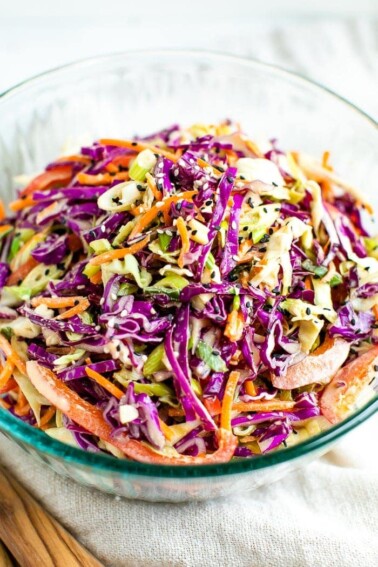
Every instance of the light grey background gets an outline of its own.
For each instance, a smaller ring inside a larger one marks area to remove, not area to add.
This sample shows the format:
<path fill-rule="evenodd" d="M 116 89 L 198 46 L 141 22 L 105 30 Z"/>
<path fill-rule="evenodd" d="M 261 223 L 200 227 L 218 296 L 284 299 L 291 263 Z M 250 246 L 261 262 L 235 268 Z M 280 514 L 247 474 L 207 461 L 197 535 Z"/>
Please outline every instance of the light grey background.
<path fill-rule="evenodd" d="M 55 0 L 0 0 L 0 92 L 32 75 L 77 59 L 110 52 L 145 48 L 186 48 L 209 49 L 253 57 L 291 69 L 322 83 L 353 102 L 372 115 L 378 118 L 378 0 L 266 0 L 262 2 L 254 0 L 174 0 L 66 0 L 62 3 Z"/>

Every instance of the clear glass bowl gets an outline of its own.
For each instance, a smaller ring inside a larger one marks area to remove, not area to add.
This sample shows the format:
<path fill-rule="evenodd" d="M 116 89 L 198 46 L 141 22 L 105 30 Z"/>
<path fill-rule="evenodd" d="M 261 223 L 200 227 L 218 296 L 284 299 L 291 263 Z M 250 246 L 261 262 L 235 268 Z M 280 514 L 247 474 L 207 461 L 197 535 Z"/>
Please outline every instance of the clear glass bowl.
<path fill-rule="evenodd" d="M 350 104 L 323 88 L 285 71 L 253 61 L 203 52 L 143 51 L 101 57 L 69 65 L 34 78 L 10 90 L 0 98 L 0 179 L 1 197 L 10 200 L 14 193 L 13 177 L 18 174 L 38 172 L 68 145 L 79 146 L 100 137 L 118 137 L 149 133 L 173 123 L 215 122 L 227 117 L 238 120 L 253 139 L 276 137 L 286 149 L 298 149 L 320 157 L 324 150 L 329 150 L 336 169 L 362 190 L 378 205 L 378 196 L 372 192 L 378 174 L 378 131 L 374 121 Z M 0 409 L 0 430 L 19 445 L 58 472 L 86 485 L 124 497 L 173 502 L 213 498 L 253 489 L 276 480 L 295 468 L 325 453 L 335 442 L 377 410 L 378 404 L 375 398 L 342 423 L 296 446 L 265 455 L 220 465 L 185 467 L 146 465 L 85 452 L 62 444 Z"/>

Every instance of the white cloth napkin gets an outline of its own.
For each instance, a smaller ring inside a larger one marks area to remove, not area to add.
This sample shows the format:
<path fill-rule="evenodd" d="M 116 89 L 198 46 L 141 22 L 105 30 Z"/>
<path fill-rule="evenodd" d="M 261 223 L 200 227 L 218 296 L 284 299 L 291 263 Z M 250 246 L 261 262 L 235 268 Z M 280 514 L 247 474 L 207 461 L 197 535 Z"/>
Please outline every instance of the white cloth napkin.
<path fill-rule="evenodd" d="M 18 447 L 0 435 L 0 460 L 57 519 L 107 566 L 116 567 L 350 567 L 360 566 L 373 567 L 378 566 L 378 465 L 376 440 L 378 436 L 378 414 L 348 435 L 334 450 L 319 460 L 269 486 L 225 500 L 171 505 L 122 500 L 85 488 L 57 475 L 25 453 Z"/>

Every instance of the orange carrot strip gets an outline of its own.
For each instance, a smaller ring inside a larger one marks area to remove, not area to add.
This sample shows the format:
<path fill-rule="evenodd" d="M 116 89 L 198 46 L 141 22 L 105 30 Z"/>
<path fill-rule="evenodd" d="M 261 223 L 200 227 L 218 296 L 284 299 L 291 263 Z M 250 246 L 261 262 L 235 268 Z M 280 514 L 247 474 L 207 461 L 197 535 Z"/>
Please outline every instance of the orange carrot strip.
<path fill-rule="evenodd" d="M 0 198 L 0 220 L 2 220 L 4 219 L 6 215 L 5 211 L 5 207 L 3 202 Z"/>
<path fill-rule="evenodd" d="M 47 409 L 42 417 L 41 416 L 39 427 L 42 428 L 48 424 L 54 416 L 56 412 L 56 408 L 53 406 L 52 406 Z"/>
<path fill-rule="evenodd" d="M 117 249 L 106 252 L 95 257 L 90 260 L 89 264 L 96 266 L 109 262 L 115 259 L 119 259 L 123 258 L 127 255 L 134 254 L 145 247 L 149 241 L 150 237 L 148 236 L 140 241 L 126 248 Z"/>
<path fill-rule="evenodd" d="M 22 281 L 31 271 L 34 268 L 39 264 L 32 256 L 28 260 L 12 273 L 8 278 L 6 284 L 8 286 L 17 285 L 19 281 Z"/>
<path fill-rule="evenodd" d="M 256 393 L 256 388 L 253 381 L 251 380 L 247 380 L 245 383 L 245 390 L 248 395 L 254 397 L 252 396 L 256 396 L 257 392 Z"/>
<path fill-rule="evenodd" d="M 374 305 L 372 309 L 375 317 L 377 321 L 378 319 L 378 304 Z"/>
<path fill-rule="evenodd" d="M 234 403 L 232 409 L 242 413 L 247 412 L 284 411 L 288 411 L 292 410 L 296 403 L 291 401 L 275 400 L 260 402 L 240 402 Z"/>
<path fill-rule="evenodd" d="M 70 165 L 60 165 L 52 169 L 44 172 L 36 177 L 21 191 L 20 196 L 23 197 L 31 195 L 35 191 L 43 191 L 48 189 L 61 187 L 65 185 L 72 179 L 73 171 L 73 167 Z"/>
<path fill-rule="evenodd" d="M 58 162 L 70 162 L 72 161 L 89 165 L 91 163 L 91 159 L 88 157 L 80 155 L 76 155 L 63 156 L 56 160 Z"/>
<path fill-rule="evenodd" d="M 82 296 L 74 296 L 70 297 L 36 297 L 31 300 L 32 307 L 36 307 L 40 305 L 45 305 L 50 308 L 55 309 L 70 307 L 74 306 L 82 302 L 82 301 L 86 299 Z"/>
<path fill-rule="evenodd" d="M 159 418 L 159 422 L 161 430 L 165 438 L 169 441 L 170 441 L 173 439 L 174 435 L 171 430 L 169 426 L 166 425 L 164 421 Z"/>
<path fill-rule="evenodd" d="M 13 201 L 9 204 L 9 208 L 14 212 L 16 212 L 28 207 L 30 207 L 36 204 L 37 202 L 31 197 L 33 196 L 28 196 L 24 198 L 23 198 Z"/>
<path fill-rule="evenodd" d="M 162 193 L 158 190 L 154 179 L 149 172 L 146 174 L 147 184 L 148 186 L 157 201 L 161 201 L 162 197 Z"/>
<path fill-rule="evenodd" d="M 217 168 L 213 166 L 212 165 L 201 158 L 197 158 L 197 163 L 200 167 L 205 168 L 210 168 L 215 175 L 220 176 L 222 175 L 222 172 Z"/>
<path fill-rule="evenodd" d="M 234 310 L 230 312 L 227 318 L 227 323 L 225 328 L 224 335 L 226 336 L 233 342 L 239 341 L 243 333 L 244 325 L 244 319 L 243 315 L 240 311 Z"/>
<path fill-rule="evenodd" d="M 0 389 L 0 394 L 3 394 L 11 391 L 15 389 L 18 385 L 16 381 L 12 378 L 10 378 L 5 386 Z"/>
<path fill-rule="evenodd" d="M 198 192 L 196 191 L 186 191 L 180 194 L 171 196 L 158 203 L 149 209 L 139 220 L 134 227 L 129 237 L 130 238 L 134 237 L 141 232 L 155 219 L 159 212 L 169 209 L 170 205 L 182 199 L 192 199 L 190 198 Z"/>
<path fill-rule="evenodd" d="M 322 161 L 322 165 L 324 168 L 330 170 L 331 172 L 333 168 L 329 165 L 330 152 L 329 151 L 325 151 L 323 154 Z"/>
<path fill-rule="evenodd" d="M 85 370 L 88 377 L 92 378 L 94 380 L 111 394 L 118 399 L 122 398 L 124 394 L 118 387 L 113 384 L 106 378 L 99 373 L 92 369 L 87 366 Z"/>
<path fill-rule="evenodd" d="M 171 417 L 183 417 L 185 414 L 182 408 L 178 408 L 170 407 L 168 410 L 168 415 Z"/>
<path fill-rule="evenodd" d="M 101 283 L 102 281 L 102 273 L 100 269 L 98 272 L 91 277 L 89 279 L 92 284 L 97 285 Z"/>
<path fill-rule="evenodd" d="M 261 158 L 265 157 L 264 156 L 261 152 L 258 147 L 254 142 L 250 140 L 246 140 L 245 145 L 246 143 L 247 148 L 254 153 L 257 157 Z"/>
<path fill-rule="evenodd" d="M 11 345 L 4 336 L 0 332 L 0 347 L 9 361 L 19 369 L 22 374 L 26 374 L 26 367 L 24 362 L 19 356 L 15 350 L 13 349 Z"/>
<path fill-rule="evenodd" d="M 82 172 L 79 172 L 76 177 L 77 181 L 82 185 L 96 186 L 101 185 L 107 185 L 111 183 L 114 177 L 107 173 L 101 173 L 93 175 Z"/>
<path fill-rule="evenodd" d="M 0 391 L 1 391 L 6 388 L 7 385 L 13 373 L 14 369 L 14 363 L 9 360 L 7 360 L 0 374 Z"/>
<path fill-rule="evenodd" d="M 12 225 L 0 225 L 0 235 L 6 232 L 7 232 L 13 228 Z M 0 213 L 1 215 L 1 210 Z M 1 204 L 1 200 L 0 202 Z"/>
<path fill-rule="evenodd" d="M 216 397 L 212 398 L 205 398 L 202 400 L 205 407 L 212 417 L 219 415 L 221 412 L 222 408 L 220 400 Z"/>
<path fill-rule="evenodd" d="M 174 162 L 176 162 L 178 158 L 174 153 L 164 150 L 151 144 L 141 142 L 137 142 L 128 140 L 108 139 L 103 139 L 99 140 L 100 145 L 101 144 L 113 146 L 118 147 L 124 147 L 132 150 L 138 153 L 146 149 L 150 149 L 154 153 L 161 155 L 169 159 Z"/>
<path fill-rule="evenodd" d="M 57 316 L 56 319 L 61 320 L 70 318 L 83 312 L 89 307 L 90 303 L 87 299 L 83 299 L 79 304 L 64 312 Z"/>
<path fill-rule="evenodd" d="M 231 423 L 231 414 L 233 407 L 233 402 L 238 382 L 240 375 L 240 373 L 236 371 L 232 371 L 229 376 L 226 387 L 222 403 L 222 406 L 220 422 L 220 428 L 230 431 L 232 430 Z"/>
<path fill-rule="evenodd" d="M 188 233 L 185 222 L 182 217 L 177 217 L 177 228 L 182 241 L 182 245 L 180 253 L 178 260 L 178 266 L 183 269 L 184 264 L 185 254 L 189 251 L 190 247 L 190 242 Z"/>
<path fill-rule="evenodd" d="M 130 174 L 126 171 L 122 171 L 120 172 L 119 172 L 115 175 L 114 175 L 113 179 L 126 181 L 127 180 L 130 178 L 129 175 Z"/>

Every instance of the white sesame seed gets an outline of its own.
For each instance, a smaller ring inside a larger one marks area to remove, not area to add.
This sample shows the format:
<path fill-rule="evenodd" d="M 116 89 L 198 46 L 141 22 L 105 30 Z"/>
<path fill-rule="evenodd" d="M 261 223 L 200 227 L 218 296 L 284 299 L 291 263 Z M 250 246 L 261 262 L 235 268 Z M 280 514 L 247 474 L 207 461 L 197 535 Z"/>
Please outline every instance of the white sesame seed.
<path fill-rule="evenodd" d="M 100 325 L 96 325 L 95 328 L 96 331 L 100 331 L 101 330 L 101 326 Z"/>
<path fill-rule="evenodd" d="M 232 221 L 231 224 L 231 228 L 234 230 L 238 229 L 237 228 L 236 222 L 234 221 Z"/>
<path fill-rule="evenodd" d="M 209 187 L 209 183 L 207 182 L 205 182 L 203 186 L 203 189 L 208 189 Z"/>
<path fill-rule="evenodd" d="M 177 167 L 173 172 L 173 173 L 176 178 L 179 174 L 179 170 Z"/>
<path fill-rule="evenodd" d="M 120 316 L 122 317 L 126 317 L 128 313 L 127 314 L 127 310 L 122 310 Z"/>
<path fill-rule="evenodd" d="M 106 227 L 103 225 L 101 225 L 101 232 L 104 233 L 106 232 Z"/>
<path fill-rule="evenodd" d="M 164 163 L 162 162 L 161 161 L 158 165 L 159 168 L 163 168 L 164 167 Z"/>
<path fill-rule="evenodd" d="M 167 229 L 166 233 L 168 236 L 172 236 L 173 235 L 172 231 L 168 230 Z"/>
<path fill-rule="evenodd" d="M 108 325 L 110 328 L 114 328 L 115 323 L 114 318 L 111 318 L 110 320 L 109 318 Z"/>
<path fill-rule="evenodd" d="M 105 302 L 105 298 L 103 297 L 101 298 L 99 303 L 101 304 L 99 305 L 103 305 Z"/>
<path fill-rule="evenodd" d="M 160 208 L 164 206 L 164 202 L 160 201 L 154 205 L 158 208 Z"/>
<path fill-rule="evenodd" d="M 114 301 L 118 300 L 117 299 L 117 294 L 113 293 L 111 295 L 111 299 Z"/>
<path fill-rule="evenodd" d="M 233 255 L 232 257 L 234 261 L 239 261 L 239 256 L 237 255 Z"/>
<path fill-rule="evenodd" d="M 151 313 L 152 315 L 156 314 L 156 310 L 153 308 L 151 308 Z"/>

